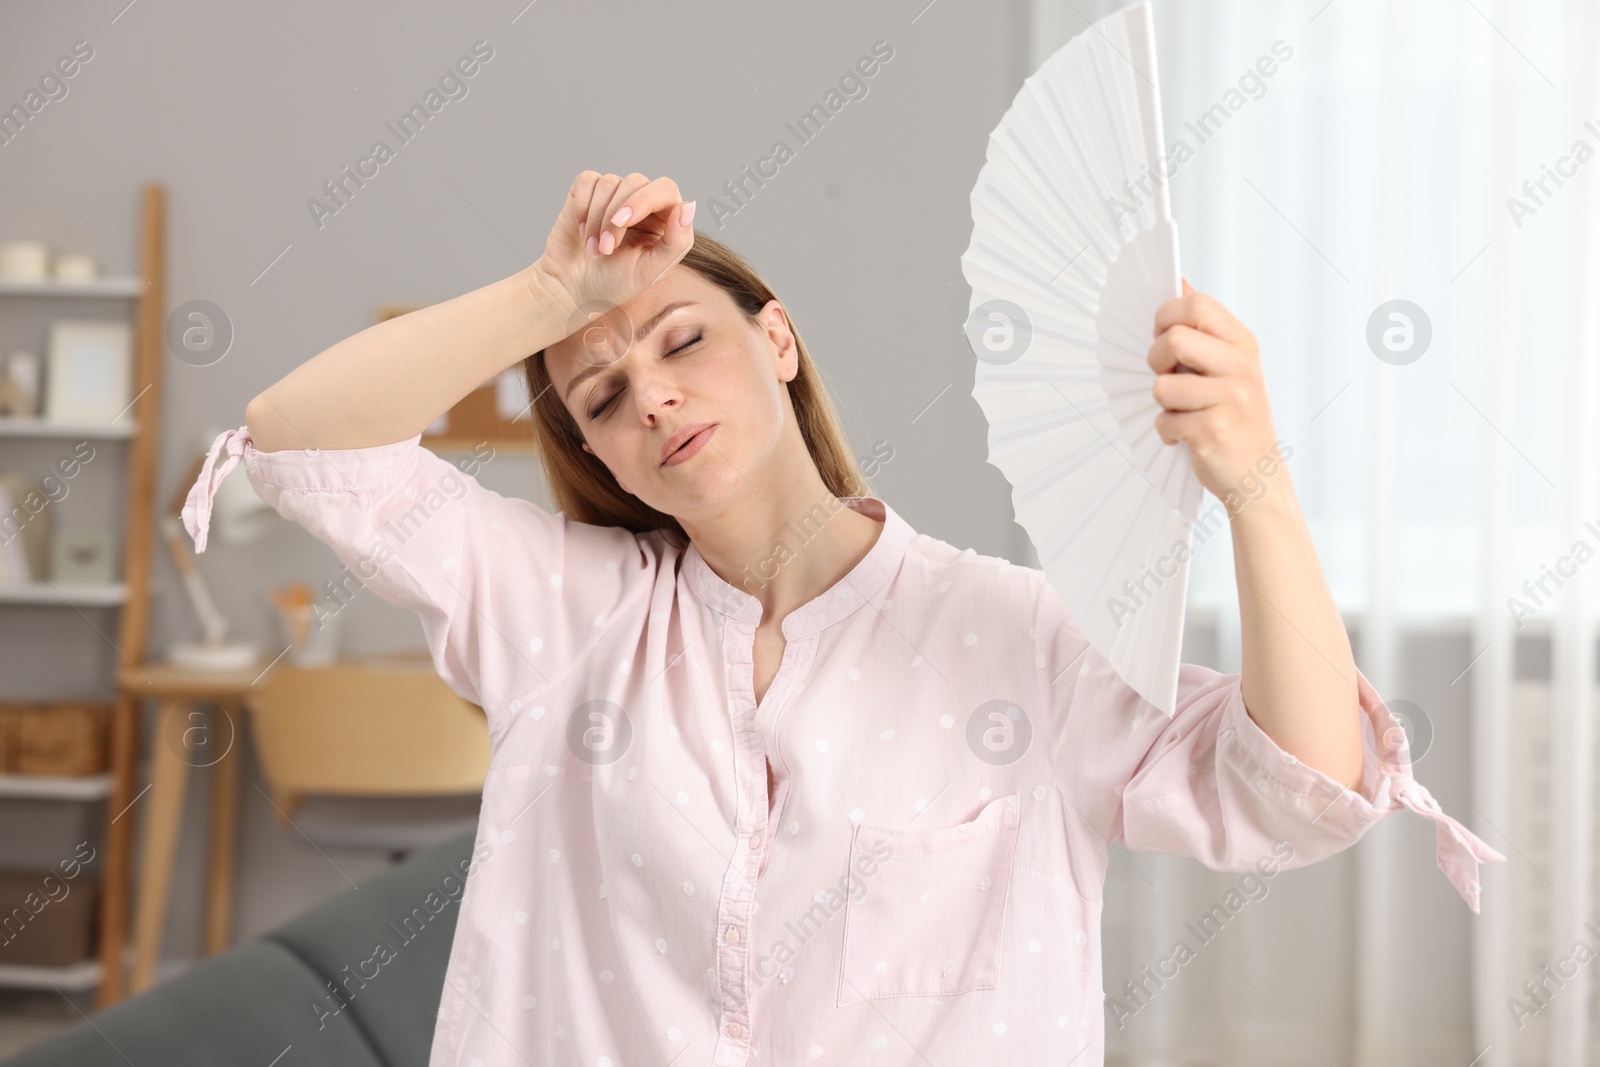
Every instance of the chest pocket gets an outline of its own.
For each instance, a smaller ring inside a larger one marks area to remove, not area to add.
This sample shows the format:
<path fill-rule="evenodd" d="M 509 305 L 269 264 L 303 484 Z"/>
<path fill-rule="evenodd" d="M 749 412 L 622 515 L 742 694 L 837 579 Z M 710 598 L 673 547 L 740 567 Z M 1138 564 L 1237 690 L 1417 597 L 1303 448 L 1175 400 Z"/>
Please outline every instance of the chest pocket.
<path fill-rule="evenodd" d="M 908 829 L 858 823 L 852 833 L 851 862 L 855 880 L 846 905 L 843 955 L 837 1005 L 884 997 L 942 995 L 995 988 L 999 981 L 1003 929 L 1020 818 L 1019 795 L 995 798 L 971 821 L 947 828 Z"/>

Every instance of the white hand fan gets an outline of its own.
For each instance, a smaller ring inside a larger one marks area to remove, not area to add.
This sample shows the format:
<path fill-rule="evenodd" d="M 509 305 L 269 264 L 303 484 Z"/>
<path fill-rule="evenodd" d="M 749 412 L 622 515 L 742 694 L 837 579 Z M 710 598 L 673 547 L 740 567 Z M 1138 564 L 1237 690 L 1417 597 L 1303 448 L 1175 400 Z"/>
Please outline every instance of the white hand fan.
<path fill-rule="evenodd" d="M 1099 20 L 1054 53 L 1025 82 L 988 141 L 987 158 L 970 198 L 975 228 L 961 265 L 972 290 L 967 329 L 977 360 L 973 392 L 989 423 L 988 458 L 1010 481 L 1016 518 L 1034 541 L 1044 571 L 1088 640 L 1139 695 L 1170 717 L 1174 713 L 1192 531 L 1203 497 L 1186 444 L 1164 445 L 1155 429 L 1154 373 L 1146 363 L 1158 304 L 1181 295 L 1176 233 L 1166 189 L 1151 9 L 1148 1 Z"/>

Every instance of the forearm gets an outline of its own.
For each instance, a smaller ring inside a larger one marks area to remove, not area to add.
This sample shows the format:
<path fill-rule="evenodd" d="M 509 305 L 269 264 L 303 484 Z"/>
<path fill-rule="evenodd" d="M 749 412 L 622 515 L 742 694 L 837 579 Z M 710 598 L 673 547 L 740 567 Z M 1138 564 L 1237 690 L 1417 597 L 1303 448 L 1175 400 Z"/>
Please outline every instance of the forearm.
<path fill-rule="evenodd" d="M 471 391 L 528 356 L 568 335 L 573 307 L 536 264 L 509 277 L 454 298 L 369 327 L 329 347 L 259 394 L 246 408 L 246 421 L 256 447 L 264 452 L 300 448 L 339 449 L 368 447 L 404 440 L 423 431 Z"/>
<path fill-rule="evenodd" d="M 1363 758 L 1355 665 L 1348 636 L 1324 576 L 1287 469 L 1281 468 L 1264 496 L 1247 504 L 1231 520 L 1242 629 L 1242 693 L 1250 717 L 1286 752 L 1348 787 L 1357 788 Z"/>

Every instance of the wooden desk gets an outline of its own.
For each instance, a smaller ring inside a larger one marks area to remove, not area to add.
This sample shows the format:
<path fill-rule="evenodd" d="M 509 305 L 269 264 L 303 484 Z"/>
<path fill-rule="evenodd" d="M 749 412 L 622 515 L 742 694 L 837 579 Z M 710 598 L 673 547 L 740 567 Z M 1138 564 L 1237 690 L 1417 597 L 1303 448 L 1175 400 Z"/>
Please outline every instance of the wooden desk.
<path fill-rule="evenodd" d="M 240 757 L 245 729 L 245 695 L 268 675 L 263 663 L 242 671 L 196 673 L 161 662 L 120 669 L 115 678 L 118 689 L 132 697 L 159 701 L 151 747 L 151 783 L 142 803 L 147 807 L 135 898 L 134 965 L 130 991 L 136 994 L 153 985 L 170 897 L 173 864 L 182 827 L 183 802 L 191 767 L 211 768 L 206 880 L 204 952 L 210 956 L 231 944 Z M 356 660 L 365 665 L 433 672 L 431 658 L 423 654 Z"/>
<path fill-rule="evenodd" d="M 231 933 L 239 758 L 236 751 L 243 735 L 243 696 L 264 672 L 261 664 L 243 671 L 201 672 L 184 670 L 163 662 L 121 668 L 115 678 L 119 690 L 133 697 L 157 700 L 158 709 L 151 741 L 151 777 L 135 898 L 134 946 L 135 958 L 130 990 L 135 995 L 152 985 L 164 932 L 174 858 L 182 826 L 183 802 L 191 766 L 211 767 L 204 950 L 208 955 L 227 947 Z"/>

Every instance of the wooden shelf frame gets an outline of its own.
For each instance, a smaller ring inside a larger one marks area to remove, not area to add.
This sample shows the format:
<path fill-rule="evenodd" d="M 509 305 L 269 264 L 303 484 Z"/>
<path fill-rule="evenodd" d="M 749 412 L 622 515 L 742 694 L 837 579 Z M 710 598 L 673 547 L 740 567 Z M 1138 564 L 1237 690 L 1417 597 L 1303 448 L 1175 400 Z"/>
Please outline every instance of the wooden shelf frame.
<path fill-rule="evenodd" d="M 140 272 L 144 285 L 136 300 L 134 386 L 137 398 L 130 413 L 136 428 L 127 447 L 127 502 L 121 582 L 129 592 L 121 609 L 117 647 L 119 664 L 143 664 L 149 633 L 150 597 L 156 517 L 156 480 L 161 420 L 164 323 L 166 311 L 166 198 L 164 186 L 152 183 L 143 188 L 141 203 Z M 107 800 L 97 953 L 101 972 L 96 992 L 96 1009 L 107 1007 L 124 997 L 128 982 L 123 960 L 129 934 L 133 839 L 136 811 L 130 810 L 138 791 L 141 701 L 134 695 L 118 689 L 111 718 L 110 759 L 111 788 Z"/>

